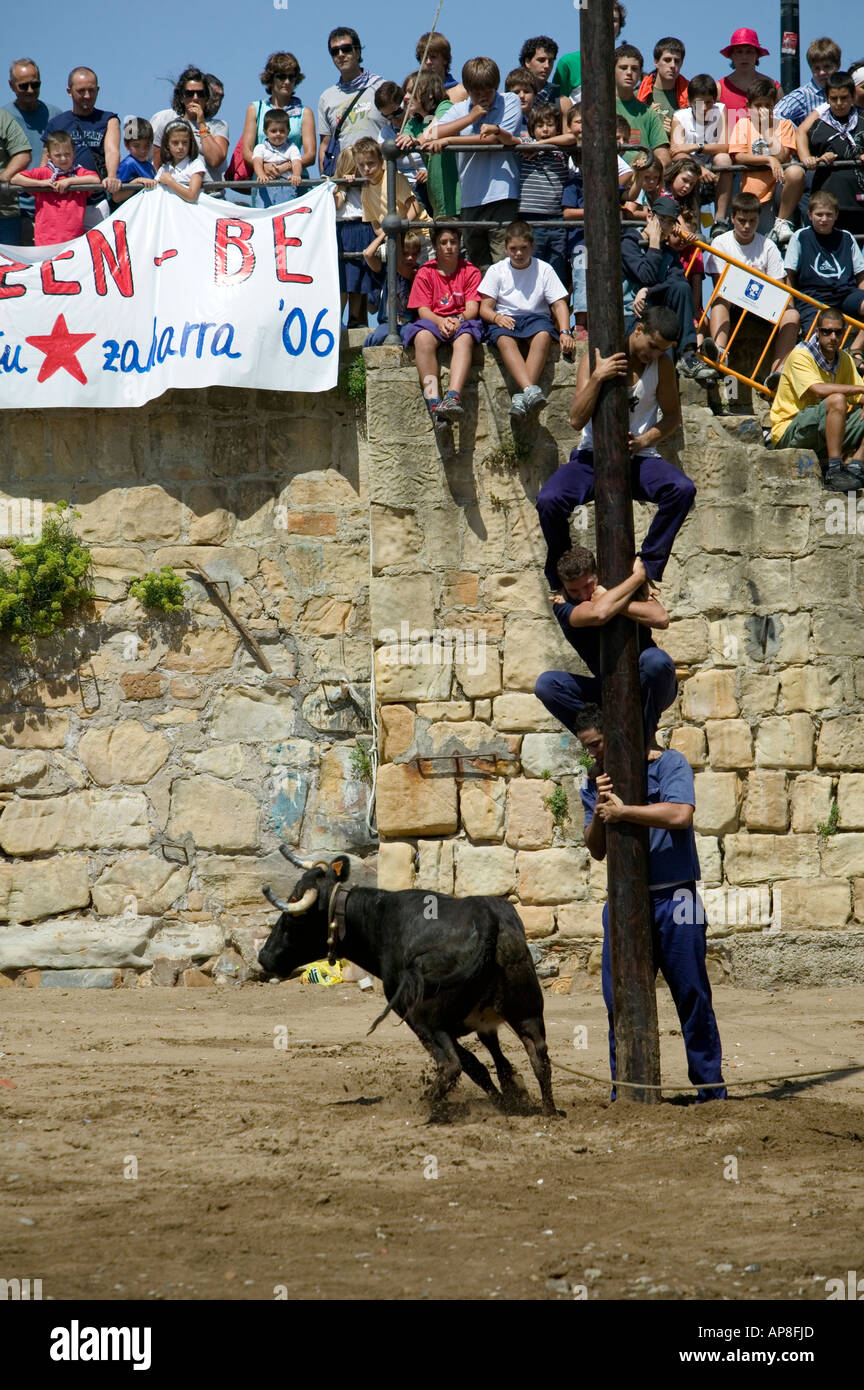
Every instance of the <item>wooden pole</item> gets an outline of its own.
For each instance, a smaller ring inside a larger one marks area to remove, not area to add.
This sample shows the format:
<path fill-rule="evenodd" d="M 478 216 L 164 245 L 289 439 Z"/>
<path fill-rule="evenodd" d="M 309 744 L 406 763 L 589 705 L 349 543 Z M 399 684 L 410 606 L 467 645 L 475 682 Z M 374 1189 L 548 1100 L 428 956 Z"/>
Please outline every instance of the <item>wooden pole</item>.
<path fill-rule="evenodd" d="M 583 123 L 582 164 L 585 192 L 585 221 L 590 361 L 597 348 L 603 357 L 626 349 L 623 314 L 620 207 L 618 193 L 615 127 L 614 45 L 611 0 L 589 0 L 580 13 Z M 648 886 L 648 834 L 645 828 L 622 822 L 607 828 L 608 901 L 617 1075 L 631 1083 L 660 1086 L 659 1049 Z M 622 582 L 633 569 L 634 531 L 630 476 L 628 386 L 624 376 L 604 384 L 593 417 L 596 500 L 595 524 L 600 582 L 609 587 Z M 638 665 L 637 624 L 620 615 L 602 629 L 605 768 L 625 804 L 645 803 L 645 757 Z M 618 1093 L 621 1100 L 657 1101 L 660 1092 L 625 1088 Z"/>

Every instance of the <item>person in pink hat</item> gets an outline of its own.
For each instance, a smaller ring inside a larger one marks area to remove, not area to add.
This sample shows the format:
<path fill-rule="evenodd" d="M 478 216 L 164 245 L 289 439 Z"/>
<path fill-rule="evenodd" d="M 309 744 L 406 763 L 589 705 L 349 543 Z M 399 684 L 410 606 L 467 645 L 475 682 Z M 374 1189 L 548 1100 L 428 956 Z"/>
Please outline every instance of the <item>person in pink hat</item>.
<path fill-rule="evenodd" d="M 759 74 L 757 70 L 759 57 L 768 55 L 769 51 L 761 46 L 756 31 L 748 28 L 739 28 L 732 34 L 729 44 L 719 52 L 730 59 L 732 66 L 731 74 L 718 79 L 719 94 L 717 99 L 725 104 L 728 112 L 744 111 L 749 105 L 748 97 L 750 86 Z M 774 79 L 778 97 L 783 95 L 780 86 Z"/>

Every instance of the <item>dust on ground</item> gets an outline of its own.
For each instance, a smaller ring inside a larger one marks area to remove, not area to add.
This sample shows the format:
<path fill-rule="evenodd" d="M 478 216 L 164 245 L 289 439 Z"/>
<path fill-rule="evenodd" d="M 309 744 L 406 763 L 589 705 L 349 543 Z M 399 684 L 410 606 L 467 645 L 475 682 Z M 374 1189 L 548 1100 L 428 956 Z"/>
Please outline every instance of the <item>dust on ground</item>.
<path fill-rule="evenodd" d="M 590 1299 L 826 1299 L 825 1281 L 862 1267 L 864 1071 L 827 1082 L 799 1082 L 705 1106 L 610 1104 L 607 1088 L 572 1077 L 563 1065 L 606 1077 L 605 1012 L 597 984 L 569 996 L 544 995 L 556 1097 L 567 1118 L 503 1117 L 464 1076 L 456 1090 L 452 1124 L 429 1127 L 422 1089 L 427 1057 L 407 1028 L 385 1024 L 365 1038 L 382 1000 L 348 985 L 325 988 L 291 983 L 201 989 L 88 991 L 5 989 L 0 996 L 0 1083 L 3 1131 L 0 1147 L 0 1235 L 5 1277 L 42 1278 L 44 1297 L 98 1299 L 565 1298 L 583 1284 Z M 864 1058 L 864 996 L 859 989 L 822 988 L 770 994 L 721 986 L 714 989 L 727 1079 L 795 1075 Z M 671 1000 L 659 991 L 664 1083 L 686 1081 L 683 1048 Z M 506 1031 L 503 1045 L 536 1096 L 535 1081 L 517 1040 Z M 575 1025 L 587 1027 L 588 1048 L 573 1048 Z"/>

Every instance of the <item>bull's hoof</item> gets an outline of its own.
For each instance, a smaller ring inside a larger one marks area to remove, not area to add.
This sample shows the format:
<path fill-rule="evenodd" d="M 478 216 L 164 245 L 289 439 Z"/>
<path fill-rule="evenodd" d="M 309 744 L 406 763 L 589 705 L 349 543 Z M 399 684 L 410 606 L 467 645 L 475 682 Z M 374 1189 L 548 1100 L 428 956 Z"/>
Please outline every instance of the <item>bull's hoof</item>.
<path fill-rule="evenodd" d="M 501 1107 L 504 1113 L 513 1116 L 529 1116 L 538 1114 L 538 1107 L 525 1092 L 515 1091 L 503 1095 Z"/>
<path fill-rule="evenodd" d="M 435 1108 L 430 1114 L 426 1124 L 429 1125 L 450 1124 L 452 1121 L 452 1115 L 449 1108 Z"/>
<path fill-rule="evenodd" d="M 550 1108 L 544 1106 L 542 1112 L 545 1118 L 566 1118 L 566 1112 L 555 1107 L 554 1106 Z"/>

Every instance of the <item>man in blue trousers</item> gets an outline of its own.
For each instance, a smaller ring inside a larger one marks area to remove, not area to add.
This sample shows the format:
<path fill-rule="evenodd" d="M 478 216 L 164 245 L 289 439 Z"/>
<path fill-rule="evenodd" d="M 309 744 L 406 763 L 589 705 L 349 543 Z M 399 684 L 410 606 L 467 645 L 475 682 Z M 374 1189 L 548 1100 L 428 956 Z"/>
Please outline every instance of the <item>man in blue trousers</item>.
<path fill-rule="evenodd" d="M 656 646 L 650 629 L 665 629 L 669 623 L 668 613 L 647 584 L 643 561 L 637 557 L 632 574 L 609 591 L 598 583 L 596 557 L 584 547 L 573 547 L 560 558 L 556 567 L 561 593 L 552 594 L 553 610 L 565 636 L 591 672 L 591 676 L 579 676 L 563 670 L 543 671 L 535 685 L 535 695 L 560 722 L 573 733 L 577 733 L 576 718 L 585 704 L 602 704 L 603 649 L 599 629 L 620 613 L 638 623 L 639 671 L 646 749 L 652 745 L 660 715 L 674 701 L 677 689 L 674 663 L 670 655 Z"/>
<path fill-rule="evenodd" d="M 680 423 L 680 404 L 676 376 L 671 360 L 665 355 L 677 340 L 679 329 L 675 313 L 665 305 L 650 306 L 627 339 L 627 351 L 603 359 L 597 351 L 592 371 L 587 353 L 580 363 L 570 415 L 571 426 L 582 431 L 581 443 L 538 493 L 537 504 L 541 528 L 547 543 L 546 577 L 552 589 L 558 588 L 557 562 L 570 545 L 569 518 L 576 507 L 594 500 L 594 458 L 591 420 L 603 383 L 623 375 L 627 379 L 630 410 L 631 489 L 635 500 L 657 502 L 658 509 L 639 551 L 648 579 L 656 581 L 661 578 L 676 535 L 692 506 L 696 489 L 691 479 L 660 456 L 656 445 L 676 431 Z"/>
<path fill-rule="evenodd" d="M 585 706 L 577 720 L 578 737 L 594 761 L 580 794 L 585 811 L 584 841 L 593 858 L 600 861 L 606 857 L 606 826 L 621 822 L 649 826 L 649 880 L 654 964 L 667 981 L 678 1013 L 687 1056 L 689 1079 L 698 1089 L 697 1101 L 727 1098 L 722 1082 L 721 1045 L 705 963 L 706 945 L 705 911 L 695 885 L 700 875 L 693 825 L 695 797 L 693 773 L 682 753 L 672 750 L 649 752 L 647 766 L 647 804 L 625 805 L 615 792 L 610 778 L 604 771 L 603 713 L 597 706 Z M 609 1019 L 610 1068 L 613 1081 L 616 1076 L 616 1061 L 607 903 L 603 910 L 604 938 L 602 964 L 602 986 Z"/>

